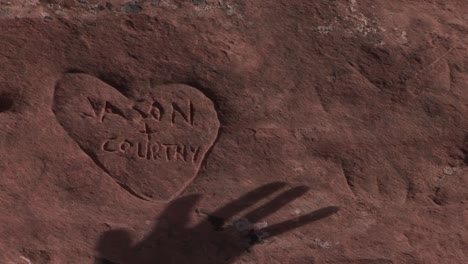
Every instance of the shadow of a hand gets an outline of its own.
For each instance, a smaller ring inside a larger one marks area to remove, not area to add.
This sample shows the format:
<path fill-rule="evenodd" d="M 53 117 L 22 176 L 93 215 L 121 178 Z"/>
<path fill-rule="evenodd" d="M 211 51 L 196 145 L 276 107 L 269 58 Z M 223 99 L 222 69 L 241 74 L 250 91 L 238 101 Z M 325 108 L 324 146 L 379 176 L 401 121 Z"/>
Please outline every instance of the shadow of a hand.
<path fill-rule="evenodd" d="M 249 212 L 242 217 L 232 220 L 235 215 L 264 198 L 285 187 L 285 183 L 275 182 L 263 186 L 220 208 L 213 213 L 208 213 L 200 209 L 194 210 L 197 203 L 200 199 L 201 195 L 190 195 L 177 199 L 169 204 L 159 217 L 152 232 L 140 242 L 135 244 L 132 243 L 130 233 L 126 230 L 114 230 L 104 233 L 100 238 L 97 244 L 97 252 L 101 259 L 96 259 L 96 263 L 109 264 L 181 264 L 188 263 L 193 264 L 232 263 L 240 256 L 249 250 L 251 246 L 262 241 L 266 238 L 276 236 L 288 231 L 326 217 L 338 211 L 338 207 L 327 207 L 308 214 L 267 227 L 257 223 L 307 192 L 309 188 L 302 186 L 293 188 L 285 191 L 262 206 Z M 195 211 L 201 214 L 206 218 L 193 228 L 188 226 L 191 214 Z"/>

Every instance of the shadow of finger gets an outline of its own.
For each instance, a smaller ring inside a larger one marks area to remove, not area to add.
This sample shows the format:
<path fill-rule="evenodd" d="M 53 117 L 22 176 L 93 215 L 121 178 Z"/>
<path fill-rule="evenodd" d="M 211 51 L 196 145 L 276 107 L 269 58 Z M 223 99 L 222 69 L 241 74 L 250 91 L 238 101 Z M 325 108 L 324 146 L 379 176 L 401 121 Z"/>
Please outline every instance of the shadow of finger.
<path fill-rule="evenodd" d="M 329 206 L 331 207 L 326 207 L 315 211 L 311 213 L 289 220 L 275 224 L 261 230 L 268 234 L 268 237 L 273 237 L 300 227 L 321 219 L 325 218 L 334 214 L 338 212 L 339 208 L 334 206 Z"/>
<path fill-rule="evenodd" d="M 292 201 L 298 198 L 306 193 L 310 189 L 305 186 L 299 186 L 286 191 L 282 193 L 269 202 L 252 211 L 245 215 L 245 218 L 254 223 L 272 214 Z"/>
<path fill-rule="evenodd" d="M 228 204 L 217 210 L 213 213 L 211 215 L 219 217 L 223 217 L 226 220 L 241 211 L 250 206 L 254 204 L 258 201 L 272 194 L 287 185 L 283 182 L 274 182 L 262 186 L 248 193 L 236 200 Z"/>

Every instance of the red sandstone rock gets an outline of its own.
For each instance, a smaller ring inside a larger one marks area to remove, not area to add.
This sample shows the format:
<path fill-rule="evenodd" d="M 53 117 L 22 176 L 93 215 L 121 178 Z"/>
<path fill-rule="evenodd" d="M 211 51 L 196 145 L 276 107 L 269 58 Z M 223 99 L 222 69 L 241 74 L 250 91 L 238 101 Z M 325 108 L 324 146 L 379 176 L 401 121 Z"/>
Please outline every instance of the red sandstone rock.
<path fill-rule="evenodd" d="M 79 264 L 110 261 L 123 264 L 168 263 L 344 263 L 348 264 L 427 263 L 468 263 L 468 161 L 467 3 L 461 0 L 409 1 L 316 1 L 294 0 L 264 1 L 216 0 L 194 1 L 14 1 L 0 1 L 0 263 Z M 245 218 L 250 223 L 268 223 L 264 230 L 235 230 L 235 222 Z"/>
<path fill-rule="evenodd" d="M 68 74 L 58 82 L 55 93 L 54 112 L 58 120 L 71 137 L 76 140 L 82 150 L 86 153 L 107 173 L 132 194 L 143 199 L 168 200 L 181 192 L 195 177 L 206 154 L 216 139 L 219 127 L 219 122 L 213 103 L 199 91 L 192 87 L 180 84 L 140 87 L 136 98 L 128 98 L 115 89 L 94 77 L 83 74 Z"/>

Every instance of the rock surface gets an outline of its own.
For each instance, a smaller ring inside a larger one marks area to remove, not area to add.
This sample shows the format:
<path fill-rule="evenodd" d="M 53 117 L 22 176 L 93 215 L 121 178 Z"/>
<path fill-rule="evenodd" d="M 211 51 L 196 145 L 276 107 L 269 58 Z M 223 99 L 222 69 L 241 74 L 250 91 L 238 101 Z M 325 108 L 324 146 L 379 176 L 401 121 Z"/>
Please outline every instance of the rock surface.
<path fill-rule="evenodd" d="M 468 121 L 464 119 L 468 112 L 468 4 L 460 0 L 373 1 L 369 0 L 331 1 L 281 0 L 275 1 L 209 0 L 180 1 L 176 0 L 130 1 L 70 0 L 21 1 L 0 1 L 0 228 L 0 263 L 64 264 L 107 263 L 134 264 L 157 263 L 337 263 L 361 264 L 414 263 L 468 263 Z M 240 218 L 251 226 L 262 226 L 262 230 L 238 228 Z"/>
<path fill-rule="evenodd" d="M 138 198 L 149 200 L 167 201 L 178 194 L 193 181 L 206 154 L 216 139 L 219 127 L 219 123 L 213 103 L 199 91 L 192 87 L 179 84 L 139 87 L 139 95 L 135 98 L 129 99 L 112 87 L 107 85 L 96 78 L 85 74 L 66 74 L 56 85 L 53 111 L 64 129 L 94 161 L 99 166 L 125 189 Z"/>

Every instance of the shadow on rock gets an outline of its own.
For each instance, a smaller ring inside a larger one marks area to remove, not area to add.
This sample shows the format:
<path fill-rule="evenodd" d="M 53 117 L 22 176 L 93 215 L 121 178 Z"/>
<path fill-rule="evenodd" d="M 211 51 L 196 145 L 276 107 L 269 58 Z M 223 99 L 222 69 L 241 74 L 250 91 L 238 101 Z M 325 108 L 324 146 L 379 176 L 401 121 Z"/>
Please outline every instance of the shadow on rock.
<path fill-rule="evenodd" d="M 175 200 L 168 205 L 158 218 L 152 232 L 140 242 L 136 243 L 132 241 L 131 234 L 128 230 L 120 229 L 108 231 L 101 235 L 96 247 L 97 253 L 96 264 L 152 264 L 156 263 L 171 264 L 209 264 L 232 263 L 243 254 L 249 252 L 251 247 L 265 240 L 329 216 L 337 212 L 338 207 L 326 207 L 305 215 L 269 226 L 262 220 L 304 194 L 309 190 L 306 186 L 294 187 L 281 193 L 265 204 L 252 210 L 241 217 L 234 217 L 239 213 L 283 188 L 287 185 L 278 181 L 260 187 L 211 213 L 201 209 L 195 209 L 196 205 L 200 199 L 201 195 L 189 195 Z M 204 217 L 203 221 L 195 226 L 189 227 L 188 223 L 194 212 Z"/>

